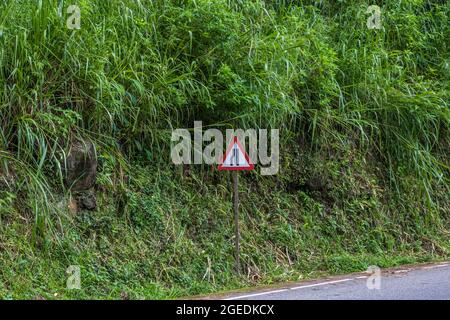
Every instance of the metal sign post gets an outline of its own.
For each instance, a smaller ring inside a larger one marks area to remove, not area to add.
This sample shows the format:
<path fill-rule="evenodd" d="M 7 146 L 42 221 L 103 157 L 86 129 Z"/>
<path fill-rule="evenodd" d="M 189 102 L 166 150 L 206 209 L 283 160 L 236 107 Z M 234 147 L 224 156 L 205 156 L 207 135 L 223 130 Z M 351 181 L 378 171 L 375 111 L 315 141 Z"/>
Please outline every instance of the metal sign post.
<path fill-rule="evenodd" d="M 233 185 L 233 206 L 234 212 L 235 234 L 235 269 L 237 274 L 239 275 L 241 270 L 240 265 L 240 241 L 239 218 L 239 200 L 238 185 L 239 177 L 237 171 L 233 171 L 232 173 Z"/>
<path fill-rule="evenodd" d="M 249 157 L 240 143 L 237 137 L 234 137 L 234 139 L 227 150 L 219 167 L 219 170 L 225 170 L 232 171 L 233 197 L 234 224 L 235 230 L 235 269 L 237 274 L 239 275 L 241 270 L 240 263 L 240 240 L 239 217 L 239 196 L 238 187 L 239 177 L 237 171 L 248 170 L 253 170 L 254 166 L 251 162 Z"/>

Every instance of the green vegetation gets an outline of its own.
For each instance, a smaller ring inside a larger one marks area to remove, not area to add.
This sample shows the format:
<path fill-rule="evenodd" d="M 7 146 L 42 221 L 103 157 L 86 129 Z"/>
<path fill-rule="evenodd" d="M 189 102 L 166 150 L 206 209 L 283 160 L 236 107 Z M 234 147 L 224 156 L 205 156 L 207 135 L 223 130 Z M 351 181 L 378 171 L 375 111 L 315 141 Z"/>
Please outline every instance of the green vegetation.
<path fill-rule="evenodd" d="M 450 257 L 450 161 L 450 49 L 450 2 L 434 0 L 375 1 L 215 0 L 46 0 L 13 0 L 0 2 L 0 298 L 166 298 L 309 277 L 322 273 L 361 271 L 374 264 L 384 267 L 406 263 L 443 259 Z M 281 170 L 278 176 L 262 177 L 256 172 L 241 174 L 242 261 L 245 273 L 238 279 L 233 273 L 233 236 L 229 175 L 207 166 L 191 166 L 188 175 L 174 165 L 168 167 L 171 129 L 192 127 L 194 120 L 201 120 L 206 126 L 221 128 L 280 128 Z M 66 207 L 72 191 L 65 188 L 62 164 L 71 142 L 78 137 L 94 141 L 99 158 L 97 183 L 98 211 L 73 214 Z M 67 266 L 80 265 L 82 276 L 82 290 L 66 290 Z M 367 6 L 376 3 L 382 8 L 382 30 L 367 29 Z M 81 9 L 81 30 L 66 29 L 66 7 L 76 3 Z"/>

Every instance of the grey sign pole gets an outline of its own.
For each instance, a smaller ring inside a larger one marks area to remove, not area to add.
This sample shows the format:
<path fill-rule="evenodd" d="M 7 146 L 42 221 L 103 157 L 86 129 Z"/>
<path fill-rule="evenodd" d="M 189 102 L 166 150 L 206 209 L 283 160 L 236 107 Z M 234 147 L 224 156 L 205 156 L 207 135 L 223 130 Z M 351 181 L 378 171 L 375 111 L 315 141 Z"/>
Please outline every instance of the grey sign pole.
<path fill-rule="evenodd" d="M 239 178 L 238 176 L 238 172 L 233 170 L 232 174 L 233 184 L 233 206 L 234 212 L 235 234 L 235 269 L 237 274 L 240 275 L 240 241 L 239 218 L 239 203 L 238 182 Z"/>
<path fill-rule="evenodd" d="M 232 170 L 233 199 L 234 223 L 235 230 L 234 234 L 235 246 L 235 271 L 237 275 L 240 275 L 241 270 L 240 259 L 240 239 L 239 216 L 239 201 L 238 184 L 239 180 L 238 171 L 244 170 L 249 171 L 254 169 L 254 166 L 245 150 L 239 142 L 237 137 L 235 136 L 233 141 L 225 154 L 221 163 L 218 167 L 219 171 L 226 170 Z"/>

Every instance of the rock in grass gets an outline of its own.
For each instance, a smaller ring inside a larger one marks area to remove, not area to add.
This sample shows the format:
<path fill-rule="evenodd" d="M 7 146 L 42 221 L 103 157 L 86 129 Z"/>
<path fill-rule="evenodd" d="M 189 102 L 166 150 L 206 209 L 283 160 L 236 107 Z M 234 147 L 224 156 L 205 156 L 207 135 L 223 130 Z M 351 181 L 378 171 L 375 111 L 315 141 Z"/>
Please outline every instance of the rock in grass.
<path fill-rule="evenodd" d="M 83 141 L 77 140 L 72 142 L 66 161 L 66 186 L 73 191 L 82 191 L 87 190 L 93 187 L 96 181 L 97 165 L 97 158 L 94 145 L 91 141 L 85 140 Z"/>
<path fill-rule="evenodd" d="M 96 210 L 97 206 L 96 196 L 94 191 L 92 190 L 87 190 L 89 191 L 78 192 L 76 195 L 76 200 L 80 211 L 81 210 L 85 210 L 92 211 Z"/>

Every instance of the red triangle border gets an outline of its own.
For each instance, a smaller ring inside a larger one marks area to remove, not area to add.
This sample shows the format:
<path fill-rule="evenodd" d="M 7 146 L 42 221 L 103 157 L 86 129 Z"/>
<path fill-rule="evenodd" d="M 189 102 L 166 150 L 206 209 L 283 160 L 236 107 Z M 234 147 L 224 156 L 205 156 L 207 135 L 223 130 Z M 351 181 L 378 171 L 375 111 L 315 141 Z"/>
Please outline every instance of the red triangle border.
<path fill-rule="evenodd" d="M 219 171 L 247 171 L 254 170 L 254 165 L 250 160 L 249 156 L 245 150 L 242 146 L 236 135 L 233 140 L 230 144 L 221 161 L 220 160 L 219 168 L 218 166 Z M 241 151 L 244 155 L 246 160 L 249 164 L 249 166 L 245 167 L 224 167 L 223 164 L 226 159 L 228 154 L 230 153 L 235 143 L 237 143 Z"/>

